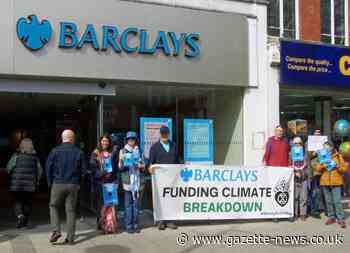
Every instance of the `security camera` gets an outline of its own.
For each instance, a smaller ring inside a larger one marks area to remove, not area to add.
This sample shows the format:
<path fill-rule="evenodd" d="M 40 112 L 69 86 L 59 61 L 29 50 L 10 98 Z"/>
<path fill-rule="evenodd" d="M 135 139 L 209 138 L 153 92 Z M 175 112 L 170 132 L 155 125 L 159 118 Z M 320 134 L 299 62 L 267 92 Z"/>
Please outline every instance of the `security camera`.
<path fill-rule="evenodd" d="M 107 84 L 104 82 L 100 82 L 99 81 L 98 86 L 103 89 L 106 88 Z"/>

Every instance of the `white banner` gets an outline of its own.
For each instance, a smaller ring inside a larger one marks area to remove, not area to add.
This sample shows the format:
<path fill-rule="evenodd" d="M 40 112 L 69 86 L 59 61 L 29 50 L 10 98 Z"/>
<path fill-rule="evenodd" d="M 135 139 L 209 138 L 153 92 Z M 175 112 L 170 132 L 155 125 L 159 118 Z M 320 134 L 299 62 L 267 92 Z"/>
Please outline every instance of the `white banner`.
<path fill-rule="evenodd" d="M 154 216 L 155 220 L 211 220 L 234 219 L 245 219 L 288 218 L 293 216 L 294 196 L 294 184 L 293 169 L 285 167 L 247 167 L 192 165 L 156 165 L 154 173 L 152 177 Z"/>

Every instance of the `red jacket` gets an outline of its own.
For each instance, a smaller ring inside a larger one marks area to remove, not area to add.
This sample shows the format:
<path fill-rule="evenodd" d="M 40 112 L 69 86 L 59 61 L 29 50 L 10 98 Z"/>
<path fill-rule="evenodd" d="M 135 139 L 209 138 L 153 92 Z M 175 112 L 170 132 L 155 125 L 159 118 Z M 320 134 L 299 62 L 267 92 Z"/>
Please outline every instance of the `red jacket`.
<path fill-rule="evenodd" d="M 266 144 L 265 153 L 263 158 L 263 162 L 265 162 L 266 166 L 285 167 L 289 166 L 289 144 L 287 139 L 283 138 L 278 138 L 274 136 L 269 138 Z"/>

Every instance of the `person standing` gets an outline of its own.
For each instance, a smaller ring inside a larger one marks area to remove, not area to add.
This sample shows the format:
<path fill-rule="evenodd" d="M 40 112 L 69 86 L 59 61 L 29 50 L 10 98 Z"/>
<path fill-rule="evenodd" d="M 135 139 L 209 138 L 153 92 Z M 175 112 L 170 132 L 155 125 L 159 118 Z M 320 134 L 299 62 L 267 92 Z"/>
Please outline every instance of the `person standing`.
<path fill-rule="evenodd" d="M 92 153 L 90 159 L 90 169 L 92 173 L 96 195 L 97 219 L 97 229 L 100 230 L 102 229 L 101 222 L 101 212 L 103 205 L 103 200 L 102 185 L 108 183 L 116 183 L 117 174 L 116 171 L 117 166 L 112 162 L 112 153 L 111 140 L 109 134 L 105 134 L 100 137 L 98 146 Z M 108 168 L 108 166 L 104 166 L 106 161 L 112 165 Z"/>
<path fill-rule="evenodd" d="M 76 221 L 76 207 L 80 184 L 82 178 L 86 172 L 86 163 L 83 152 L 79 148 L 74 145 L 75 141 L 75 133 L 71 130 L 64 130 L 61 136 L 62 140 L 62 144 L 53 149 L 50 153 L 47 160 L 46 165 L 47 181 L 50 188 L 51 186 L 50 209 L 51 226 L 53 226 L 53 232 L 50 238 L 50 243 L 56 243 L 61 236 L 61 227 L 59 213 L 60 209 L 65 205 L 67 221 L 67 236 L 64 242 L 68 244 L 74 244 Z"/>
<path fill-rule="evenodd" d="M 325 205 L 323 196 L 322 191 L 320 185 L 320 173 L 312 169 L 314 167 L 318 160 L 317 159 L 317 152 L 309 151 L 308 154 L 308 163 L 310 178 L 310 192 L 309 196 L 310 206 L 310 215 L 315 218 L 320 219 L 321 219 L 321 211 L 325 210 Z M 315 136 L 321 136 L 321 130 L 318 128 L 316 128 L 313 134 Z M 306 146 L 307 148 L 307 143 Z"/>
<path fill-rule="evenodd" d="M 137 144 L 137 136 L 136 132 L 129 131 L 126 135 L 126 144 L 123 149 L 120 150 L 119 159 L 119 168 L 121 172 L 121 178 L 123 186 L 124 193 L 125 221 L 125 228 L 128 233 L 139 233 L 140 231 L 138 224 L 139 199 L 140 189 L 142 182 L 143 177 L 141 171 L 145 168 L 142 156 L 140 152 L 139 148 Z"/>
<path fill-rule="evenodd" d="M 299 137 L 295 137 L 293 140 L 290 154 L 291 166 L 294 171 L 294 219 L 300 217 L 302 221 L 306 221 L 307 209 L 307 194 L 308 180 L 307 182 L 308 176 L 306 171 L 307 169 L 307 155 L 306 155 L 302 139 Z"/>
<path fill-rule="evenodd" d="M 265 151 L 263 158 L 263 162 L 265 166 L 284 167 L 288 167 L 289 163 L 289 144 L 287 139 L 283 137 L 284 131 L 283 127 L 279 125 L 275 127 L 275 135 L 269 138 L 266 144 Z"/>
<path fill-rule="evenodd" d="M 314 170 L 320 174 L 320 184 L 325 198 L 327 213 L 328 218 L 325 224 L 328 225 L 335 224 L 337 221 L 341 228 L 346 228 L 345 216 L 341 201 L 341 190 L 343 183 L 343 179 L 342 175 L 347 171 L 347 164 L 344 160 L 341 154 L 336 151 L 332 142 L 329 141 L 324 144 L 324 151 L 329 155 L 319 155 L 318 161 L 315 165 Z M 323 156 L 330 156 L 324 159 Z"/>
<path fill-rule="evenodd" d="M 153 165 L 158 164 L 178 164 L 179 162 L 178 152 L 175 143 L 169 140 L 169 135 L 170 131 L 167 126 L 162 126 L 160 129 L 160 140 L 151 146 L 150 153 L 149 163 L 150 167 L 149 168 L 150 173 L 153 174 Z M 167 227 L 173 229 L 177 229 L 176 223 L 169 221 L 160 221 L 158 225 L 158 230 L 163 230 Z"/>
<path fill-rule="evenodd" d="M 13 154 L 10 160 L 7 165 L 7 170 L 10 176 L 10 191 L 13 195 L 15 199 L 15 212 L 17 219 L 17 228 L 27 227 L 32 208 L 32 201 L 33 195 L 36 190 L 41 178 L 43 170 L 41 166 L 40 161 L 36 154 L 32 140 L 28 138 L 24 138 L 21 142 L 19 146 L 19 150 Z"/>

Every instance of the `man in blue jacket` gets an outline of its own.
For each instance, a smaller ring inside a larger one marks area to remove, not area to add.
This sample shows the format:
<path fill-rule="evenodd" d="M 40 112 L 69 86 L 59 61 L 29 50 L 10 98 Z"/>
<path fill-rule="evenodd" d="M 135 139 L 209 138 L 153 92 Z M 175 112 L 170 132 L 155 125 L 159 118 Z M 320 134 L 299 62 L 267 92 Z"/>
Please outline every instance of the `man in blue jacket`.
<path fill-rule="evenodd" d="M 159 141 L 152 145 L 150 152 L 149 165 L 150 163 L 150 172 L 153 173 L 152 165 L 157 164 L 178 164 L 179 162 L 178 152 L 175 143 L 169 140 L 169 128 L 163 125 L 160 129 L 160 137 Z M 172 222 L 160 221 L 158 225 L 158 230 L 163 230 L 167 227 L 173 229 L 177 229 L 177 228 L 176 224 Z"/>
<path fill-rule="evenodd" d="M 46 169 L 48 185 L 51 186 L 50 213 L 51 223 L 53 227 L 53 232 L 50 239 L 51 244 L 57 242 L 61 235 L 61 229 L 60 224 L 59 211 L 64 204 L 65 206 L 67 221 L 67 236 L 64 243 L 70 244 L 74 244 L 75 229 L 76 223 L 76 207 L 79 189 L 82 176 L 86 173 L 86 165 L 84 155 L 80 149 L 74 145 L 75 139 L 75 135 L 73 131 L 69 130 L 65 130 L 62 134 L 62 144 L 52 150 L 46 162 Z"/>

